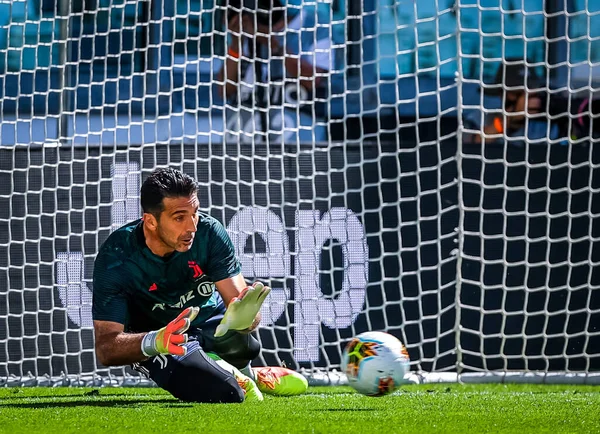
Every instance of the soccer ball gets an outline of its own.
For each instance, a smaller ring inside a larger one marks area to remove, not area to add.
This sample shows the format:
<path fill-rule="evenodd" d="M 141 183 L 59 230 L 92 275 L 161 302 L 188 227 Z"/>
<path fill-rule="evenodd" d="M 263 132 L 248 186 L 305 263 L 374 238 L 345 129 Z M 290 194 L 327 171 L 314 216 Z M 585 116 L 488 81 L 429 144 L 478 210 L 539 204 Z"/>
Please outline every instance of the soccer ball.
<path fill-rule="evenodd" d="M 403 381 L 404 376 L 410 369 L 410 360 L 406 348 L 400 340 L 390 334 L 383 332 L 366 332 L 358 335 L 351 340 L 343 351 L 342 367 L 347 377 L 349 385 L 362 394 L 370 396 L 380 396 L 389 394 L 396 390 Z"/>

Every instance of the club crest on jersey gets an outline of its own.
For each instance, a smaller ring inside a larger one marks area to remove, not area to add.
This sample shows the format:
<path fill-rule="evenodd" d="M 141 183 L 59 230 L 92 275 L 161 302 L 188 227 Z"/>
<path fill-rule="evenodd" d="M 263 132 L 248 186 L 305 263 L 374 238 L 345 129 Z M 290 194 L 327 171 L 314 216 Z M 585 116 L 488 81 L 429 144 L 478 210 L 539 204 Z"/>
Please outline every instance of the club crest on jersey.
<path fill-rule="evenodd" d="M 193 272 L 193 276 L 194 280 L 196 280 L 202 277 L 204 273 L 203 272 L 199 265 L 194 261 L 188 261 L 188 266 Z"/>
<path fill-rule="evenodd" d="M 211 295 L 214 291 L 214 287 L 213 282 L 208 281 L 208 278 L 203 272 L 199 265 L 194 261 L 188 261 L 188 267 L 193 271 L 193 275 L 194 283 L 198 285 L 196 288 L 198 293 L 202 296 L 207 296 Z"/>

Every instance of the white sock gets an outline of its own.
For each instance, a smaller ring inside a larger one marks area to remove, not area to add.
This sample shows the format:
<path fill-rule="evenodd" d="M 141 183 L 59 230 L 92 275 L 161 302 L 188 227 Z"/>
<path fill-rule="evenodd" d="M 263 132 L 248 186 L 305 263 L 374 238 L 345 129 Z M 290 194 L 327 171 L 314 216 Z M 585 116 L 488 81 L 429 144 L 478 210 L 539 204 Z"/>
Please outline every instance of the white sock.
<path fill-rule="evenodd" d="M 247 366 L 239 370 L 243 373 L 243 374 L 249 377 L 254 381 L 256 381 L 256 378 L 254 372 L 251 368 L 250 362 Z"/>

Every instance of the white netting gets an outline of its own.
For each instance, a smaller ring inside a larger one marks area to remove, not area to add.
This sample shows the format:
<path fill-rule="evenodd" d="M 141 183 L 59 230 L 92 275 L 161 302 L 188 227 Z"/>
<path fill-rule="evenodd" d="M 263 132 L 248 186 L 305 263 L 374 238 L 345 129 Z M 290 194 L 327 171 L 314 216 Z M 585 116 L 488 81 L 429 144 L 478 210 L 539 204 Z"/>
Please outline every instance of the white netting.
<path fill-rule="evenodd" d="M 94 357 L 91 305 L 93 260 L 99 247 L 113 229 L 140 216 L 139 189 L 142 181 L 155 167 L 173 165 L 200 181 L 200 206 L 227 225 L 247 278 L 267 279 L 274 288 L 263 310 L 261 362 L 308 369 L 319 379 L 335 379 L 343 347 L 350 337 L 365 330 L 385 330 L 401 338 L 409 349 L 413 371 L 424 373 L 417 380 L 444 381 L 465 373 L 474 381 L 593 381 L 600 366 L 600 308 L 598 264 L 598 154 L 593 145 L 598 134 L 596 92 L 600 78 L 600 5 L 594 1 L 490 0 L 332 1 L 286 0 L 268 12 L 253 13 L 256 1 L 240 0 L 230 16 L 225 1 L 58 0 L 0 1 L 0 384 L 140 383 L 140 379 L 127 368 L 106 369 Z M 244 21 L 239 45 L 231 19 Z M 541 97 L 519 100 L 519 88 Z"/>

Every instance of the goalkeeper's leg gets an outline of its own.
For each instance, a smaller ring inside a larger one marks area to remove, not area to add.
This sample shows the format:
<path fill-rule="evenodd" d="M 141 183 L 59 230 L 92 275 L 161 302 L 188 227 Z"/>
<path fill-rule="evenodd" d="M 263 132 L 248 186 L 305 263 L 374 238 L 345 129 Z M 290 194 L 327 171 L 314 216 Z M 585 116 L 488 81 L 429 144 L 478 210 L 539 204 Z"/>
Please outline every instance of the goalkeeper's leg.
<path fill-rule="evenodd" d="M 256 359 L 260 355 L 261 347 L 260 343 L 252 334 L 233 331 L 229 331 L 224 335 L 220 337 L 214 337 L 214 333 L 217 327 L 223 318 L 226 309 L 221 297 L 217 294 L 218 303 L 214 314 L 203 323 L 196 332 L 190 330 L 190 334 L 195 335 L 198 339 L 203 349 L 208 352 L 214 352 L 221 358 L 229 363 L 239 369 L 245 370 L 252 360 Z"/>
<path fill-rule="evenodd" d="M 239 369 L 246 375 L 253 379 L 262 393 L 281 396 L 290 396 L 304 394 L 308 387 L 308 382 L 301 374 L 290 369 L 279 367 L 264 367 L 250 368 L 250 361 L 258 357 L 260 350 L 260 344 L 254 336 L 233 331 L 229 331 L 224 336 L 210 340 L 213 335 L 212 331 L 208 332 L 203 331 L 203 336 L 208 338 L 203 346 L 209 351 L 213 352 Z"/>
<path fill-rule="evenodd" d="M 275 367 L 264 367 L 250 368 L 250 362 L 259 356 L 261 348 L 259 341 L 251 334 L 247 334 L 229 330 L 225 335 L 215 338 L 213 332 L 222 319 L 224 311 L 224 305 L 219 302 L 216 314 L 207 320 L 196 334 L 206 352 L 213 352 L 226 361 L 240 370 L 244 374 L 254 380 L 261 392 L 273 395 L 286 396 L 298 395 L 305 393 L 308 387 L 308 382 L 301 374 L 287 368 Z"/>
<path fill-rule="evenodd" d="M 184 401 L 210 403 L 238 403 L 250 398 L 263 400 L 253 381 L 228 364 L 214 360 L 205 353 L 196 340 L 187 344 L 187 354 L 183 356 L 158 355 L 140 363 L 134 365 L 134 369 L 143 373 L 154 381 L 160 387 L 168 391 L 175 397 Z"/>

